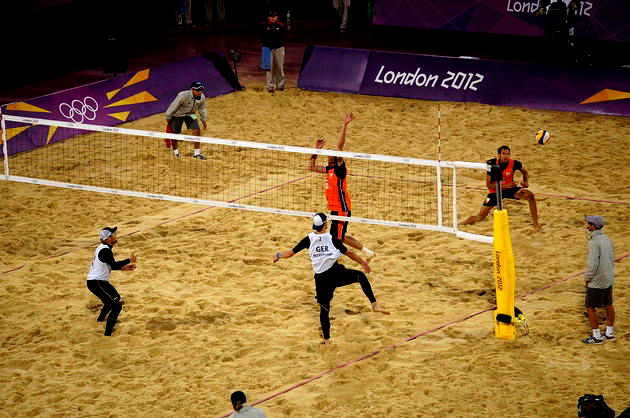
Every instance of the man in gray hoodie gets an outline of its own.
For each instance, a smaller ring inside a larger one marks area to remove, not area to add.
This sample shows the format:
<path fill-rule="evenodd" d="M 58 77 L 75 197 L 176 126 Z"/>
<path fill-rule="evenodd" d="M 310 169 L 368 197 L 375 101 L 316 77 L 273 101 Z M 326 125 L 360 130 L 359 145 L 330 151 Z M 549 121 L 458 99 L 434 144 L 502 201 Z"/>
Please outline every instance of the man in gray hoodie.
<path fill-rule="evenodd" d="M 615 311 L 613 305 L 613 296 L 612 292 L 614 281 L 614 250 L 612 241 L 602 230 L 605 222 L 604 217 L 593 215 L 585 217 L 587 228 L 590 233 L 590 240 L 588 245 L 587 269 L 584 275 L 586 290 L 585 304 L 588 316 L 588 320 L 592 330 L 592 336 L 581 341 L 586 344 L 601 344 L 606 340 L 615 340 L 613 327 L 615 318 Z M 604 335 L 601 335 L 596 308 L 604 307 L 606 311 L 607 327 Z"/>

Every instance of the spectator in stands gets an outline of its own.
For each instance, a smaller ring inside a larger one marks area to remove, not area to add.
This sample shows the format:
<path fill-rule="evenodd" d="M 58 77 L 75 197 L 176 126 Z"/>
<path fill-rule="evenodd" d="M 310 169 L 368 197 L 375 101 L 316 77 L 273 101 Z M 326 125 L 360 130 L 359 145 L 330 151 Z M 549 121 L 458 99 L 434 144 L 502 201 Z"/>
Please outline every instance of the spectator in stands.
<path fill-rule="evenodd" d="M 208 24 L 219 23 L 223 23 L 225 20 L 226 11 L 225 10 L 225 0 L 204 0 L 205 22 Z"/>
<path fill-rule="evenodd" d="M 574 36 L 574 27 L 576 23 L 578 10 L 581 0 L 572 0 L 567 4 L 561 0 L 556 0 L 552 2 L 549 0 L 542 0 L 534 15 L 539 16 L 545 16 L 545 37 L 547 41 L 549 61 L 559 63 L 573 63 L 575 60 L 576 48 Z"/>
<path fill-rule="evenodd" d="M 177 0 L 177 6 L 176 21 L 177 27 L 190 26 L 192 25 L 192 0 Z"/>
<path fill-rule="evenodd" d="M 235 412 L 230 415 L 230 418 L 234 417 L 261 418 L 267 418 L 263 410 L 258 408 L 253 407 L 247 404 L 246 395 L 241 391 L 236 391 L 231 394 L 230 398 L 233 408 Z"/>
<path fill-rule="evenodd" d="M 196 112 L 198 110 L 204 129 L 208 128 L 206 122 L 207 116 L 205 98 L 203 92 L 204 86 L 199 80 L 191 84 L 190 90 L 180 92 L 169 106 L 165 113 L 168 126 L 172 133 L 180 134 L 182 130 L 182 125 L 185 122 L 188 129 L 192 129 L 195 136 L 201 136 L 201 133 Z M 207 158 L 201 154 L 200 142 L 194 142 L 194 151 L 193 158 L 203 160 Z M 178 145 L 178 140 L 171 140 L 174 155 L 179 159 L 180 155 Z"/>
<path fill-rule="evenodd" d="M 345 32 L 348 30 L 348 26 L 351 0 L 333 0 L 333 6 L 337 12 L 341 20 L 340 27 L 340 32 Z"/>
<path fill-rule="evenodd" d="M 268 92 L 273 93 L 275 88 L 280 91 L 284 90 L 285 81 L 284 72 L 284 60 L 285 52 L 284 43 L 287 31 L 284 23 L 279 20 L 276 10 L 270 9 L 266 20 L 261 29 L 262 53 L 262 62 L 261 66 L 266 72 L 266 87 Z"/>

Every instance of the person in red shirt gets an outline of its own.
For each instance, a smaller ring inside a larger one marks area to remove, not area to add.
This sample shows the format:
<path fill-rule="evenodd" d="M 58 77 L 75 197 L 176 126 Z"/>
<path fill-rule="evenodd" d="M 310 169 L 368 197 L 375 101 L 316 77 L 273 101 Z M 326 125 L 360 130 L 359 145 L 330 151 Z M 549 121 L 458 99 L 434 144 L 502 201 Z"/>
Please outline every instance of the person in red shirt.
<path fill-rule="evenodd" d="M 522 199 L 528 201 L 531 214 L 535 230 L 542 232 L 542 228 L 538 221 L 537 206 L 534 194 L 526 188 L 529 186 L 529 173 L 525 166 L 519 161 L 510 158 L 510 147 L 503 145 L 497 149 L 497 158 L 488 160 L 487 163 L 490 166 L 499 166 L 502 178 L 501 185 L 502 197 L 518 200 Z M 491 177 L 490 172 L 487 172 L 486 179 L 486 186 L 489 192 L 478 214 L 469 217 L 460 224 L 467 225 L 481 221 L 486 218 L 492 208 L 497 205 L 496 185 Z M 520 188 L 514 180 L 514 175 L 517 170 L 523 174 Z"/>
<path fill-rule="evenodd" d="M 316 165 L 317 154 L 313 154 L 310 158 L 310 164 L 309 169 L 315 172 L 326 174 L 326 186 L 325 193 L 331 215 L 351 217 L 351 200 L 350 195 L 347 189 L 347 180 L 348 172 L 343 157 L 328 156 L 328 166 Z M 342 221 L 332 220 L 330 231 L 331 235 L 344 243 L 363 252 L 368 257 L 374 257 L 374 252 L 365 247 L 356 239 L 350 235 L 346 235 L 348 221 Z M 343 122 L 343 126 L 337 144 L 337 150 L 342 151 L 345 145 L 347 127 L 354 118 L 352 112 L 346 114 Z M 318 138 L 314 147 L 318 149 L 323 149 L 325 142 L 324 138 Z"/>

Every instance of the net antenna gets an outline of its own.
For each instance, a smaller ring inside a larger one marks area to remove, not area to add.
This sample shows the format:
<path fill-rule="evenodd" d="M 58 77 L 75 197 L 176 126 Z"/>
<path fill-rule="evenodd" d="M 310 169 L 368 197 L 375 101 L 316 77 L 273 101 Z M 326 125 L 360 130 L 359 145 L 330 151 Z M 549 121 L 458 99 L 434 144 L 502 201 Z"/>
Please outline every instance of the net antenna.
<path fill-rule="evenodd" d="M 441 123 L 440 106 L 438 102 L 437 107 L 437 117 L 438 149 L 438 161 L 441 162 Z M 438 205 L 440 206 L 438 209 L 438 225 L 441 226 L 443 225 L 442 210 L 441 204 L 442 200 L 442 185 L 438 184 L 437 190 L 438 192 Z M 440 183 L 442 178 L 441 173 L 441 168 L 442 167 L 438 166 L 437 171 L 438 171 L 437 176 L 437 181 Z"/>
<path fill-rule="evenodd" d="M 438 145 L 438 161 L 442 161 L 441 148 L 441 116 L 440 105 L 438 102 L 437 107 L 437 125 Z"/>
<path fill-rule="evenodd" d="M 450 233 L 462 238 L 490 243 L 493 237 L 462 232 L 457 230 L 457 170 L 487 170 L 487 165 L 482 163 L 441 161 L 291 146 L 275 144 L 195 136 L 4 115 L 3 143 L 4 175 L 2 179 L 75 189 L 285 215 L 309 217 L 314 213 L 326 211 L 325 175 L 309 170 L 310 155 L 316 154 L 322 159 L 331 156 L 343 157 L 349 170 L 348 183 L 353 217 L 331 216 L 332 219 L 369 224 L 400 227 Z M 164 146 L 164 139 L 180 140 L 181 158 L 176 158 Z M 202 161 L 192 158 L 192 142 L 200 142 L 210 161 Z"/>

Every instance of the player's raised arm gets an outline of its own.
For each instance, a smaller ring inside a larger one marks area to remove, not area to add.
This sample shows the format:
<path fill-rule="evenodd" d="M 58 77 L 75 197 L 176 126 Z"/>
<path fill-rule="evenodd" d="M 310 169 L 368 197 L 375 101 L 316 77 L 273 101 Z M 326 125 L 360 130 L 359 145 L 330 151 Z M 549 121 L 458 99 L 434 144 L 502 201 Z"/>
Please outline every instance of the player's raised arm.
<path fill-rule="evenodd" d="M 348 112 L 345 116 L 339 139 L 338 138 L 337 146 L 337 150 L 343 151 L 345 144 L 347 127 L 349 124 L 354 118 L 352 112 Z"/>
<path fill-rule="evenodd" d="M 317 154 L 312 154 L 310 158 L 309 165 L 309 170 L 311 171 L 320 173 L 325 174 L 326 170 L 325 166 L 320 165 L 316 165 L 316 161 L 318 156 Z M 316 140 L 315 148 L 319 149 L 323 148 L 325 143 L 325 139 L 321 137 Z"/>

